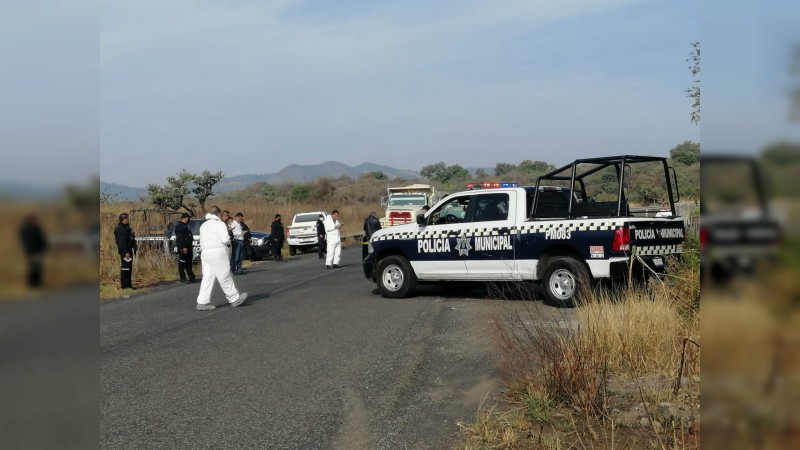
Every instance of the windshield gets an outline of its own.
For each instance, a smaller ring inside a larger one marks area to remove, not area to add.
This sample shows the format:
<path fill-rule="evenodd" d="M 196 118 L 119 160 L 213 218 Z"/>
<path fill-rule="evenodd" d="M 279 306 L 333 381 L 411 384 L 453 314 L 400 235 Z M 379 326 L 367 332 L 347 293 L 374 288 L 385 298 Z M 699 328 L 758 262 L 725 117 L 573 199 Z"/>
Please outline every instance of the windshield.
<path fill-rule="evenodd" d="M 299 214 L 295 216 L 294 221 L 295 223 L 306 222 L 316 222 L 319 217 L 319 213 L 312 213 L 310 214 Z"/>
<path fill-rule="evenodd" d="M 388 206 L 422 206 L 426 204 L 426 199 L 424 195 L 392 195 L 389 200 Z"/>

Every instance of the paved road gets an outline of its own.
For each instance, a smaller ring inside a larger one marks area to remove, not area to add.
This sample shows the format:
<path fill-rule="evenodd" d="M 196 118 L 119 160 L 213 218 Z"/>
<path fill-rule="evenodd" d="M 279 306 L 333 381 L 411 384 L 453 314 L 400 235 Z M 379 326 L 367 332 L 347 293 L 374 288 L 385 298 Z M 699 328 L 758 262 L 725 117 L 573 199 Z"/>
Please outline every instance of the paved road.
<path fill-rule="evenodd" d="M 106 449 L 174 448 L 365 449 L 448 449 L 458 442 L 458 421 L 470 422 L 483 397 L 497 389 L 499 355 L 491 340 L 491 322 L 500 301 L 449 296 L 439 287 L 424 287 L 418 297 L 400 300 L 385 300 L 363 276 L 358 247 L 344 250 L 341 269 L 327 270 L 315 254 L 300 255 L 284 263 L 267 261 L 254 266 L 247 275 L 234 278 L 239 289 L 249 292 L 252 300 L 237 309 L 224 306 L 209 312 L 194 311 L 198 285 L 172 285 L 126 299 L 103 304 L 100 309 L 101 395 L 100 447 Z M 226 303 L 218 285 L 211 300 L 218 305 Z"/>

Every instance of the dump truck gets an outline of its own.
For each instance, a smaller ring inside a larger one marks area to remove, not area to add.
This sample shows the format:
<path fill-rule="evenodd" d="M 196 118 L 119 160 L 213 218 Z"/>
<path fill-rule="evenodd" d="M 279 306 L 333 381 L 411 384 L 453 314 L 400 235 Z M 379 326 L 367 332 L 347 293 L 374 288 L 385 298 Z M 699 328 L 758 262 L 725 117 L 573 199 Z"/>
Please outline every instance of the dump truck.
<path fill-rule="evenodd" d="M 436 203 L 440 199 L 434 186 L 423 184 L 414 184 L 406 186 L 387 188 L 387 197 L 381 200 L 386 209 L 385 217 L 381 218 L 381 225 L 383 228 L 415 222 L 417 216 L 423 212 L 422 209 L 425 205 L 430 206 Z"/>

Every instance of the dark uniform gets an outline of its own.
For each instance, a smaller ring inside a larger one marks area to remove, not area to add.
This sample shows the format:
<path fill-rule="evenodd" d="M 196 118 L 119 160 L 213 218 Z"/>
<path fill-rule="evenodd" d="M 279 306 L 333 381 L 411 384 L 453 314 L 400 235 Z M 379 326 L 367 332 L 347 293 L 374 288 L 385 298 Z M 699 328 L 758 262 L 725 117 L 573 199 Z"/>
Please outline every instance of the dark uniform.
<path fill-rule="evenodd" d="M 322 216 L 316 221 L 316 230 L 318 238 L 318 249 L 319 259 L 324 259 L 326 252 L 327 248 L 326 237 L 326 231 L 324 225 Z"/>
<path fill-rule="evenodd" d="M 251 240 L 252 236 L 248 225 L 243 221 L 241 221 L 240 224 L 243 234 L 243 258 L 248 258 L 251 262 L 254 261 L 253 256 L 252 244 Z"/>
<path fill-rule="evenodd" d="M 30 215 L 20 230 L 20 235 L 24 249 L 28 258 L 28 283 L 29 287 L 36 288 L 40 287 L 42 283 L 42 277 L 44 253 L 47 247 L 46 237 L 41 229 L 35 216 Z"/>
<path fill-rule="evenodd" d="M 270 238 L 275 242 L 272 247 L 274 259 L 277 261 L 282 260 L 281 250 L 285 239 L 285 234 L 283 224 L 279 220 L 275 220 L 271 225 L 271 234 Z"/>
<path fill-rule="evenodd" d="M 131 281 L 132 277 L 132 263 L 136 250 L 136 246 L 135 235 L 129 224 L 125 224 L 120 221 L 115 228 L 114 233 L 117 246 L 121 261 L 120 277 L 122 289 L 133 288 Z"/>
<path fill-rule="evenodd" d="M 362 240 L 362 259 L 367 257 L 368 251 L 368 244 L 371 237 L 374 232 L 381 229 L 380 220 L 374 215 L 370 214 L 365 220 L 363 226 L 364 232 L 364 236 Z"/>
<path fill-rule="evenodd" d="M 180 221 L 175 224 L 174 232 L 176 239 L 176 245 L 178 253 L 178 266 L 179 276 L 181 281 L 187 281 L 187 276 L 190 283 L 195 282 L 195 275 L 193 272 L 193 244 L 194 240 L 192 232 L 187 223 Z"/>

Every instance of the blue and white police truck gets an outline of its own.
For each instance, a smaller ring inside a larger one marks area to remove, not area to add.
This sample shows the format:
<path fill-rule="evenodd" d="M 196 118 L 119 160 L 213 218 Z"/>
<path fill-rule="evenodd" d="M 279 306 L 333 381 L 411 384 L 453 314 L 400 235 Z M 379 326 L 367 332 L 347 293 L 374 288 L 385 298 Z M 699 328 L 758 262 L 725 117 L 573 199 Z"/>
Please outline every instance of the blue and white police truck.
<path fill-rule="evenodd" d="M 542 284 L 547 298 L 554 303 L 566 305 L 578 300 L 592 282 L 604 279 L 624 279 L 632 274 L 662 274 L 667 266 L 667 259 L 681 255 L 685 238 L 684 221 L 676 213 L 674 203 L 679 200 L 677 177 L 665 158 L 626 155 L 612 157 L 580 159 L 538 178 L 534 187 L 520 187 L 507 183 L 480 184 L 469 190 L 453 194 L 441 200 L 414 223 L 379 230 L 370 239 L 368 256 L 362 261 L 365 277 L 376 282 L 384 298 L 401 298 L 410 295 L 419 283 L 459 284 L 451 282 L 533 281 Z M 648 217 L 652 208 L 636 208 L 629 205 L 628 198 L 644 198 L 659 204 L 668 203 L 672 214 L 666 217 Z"/>

